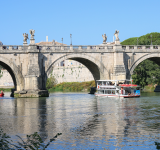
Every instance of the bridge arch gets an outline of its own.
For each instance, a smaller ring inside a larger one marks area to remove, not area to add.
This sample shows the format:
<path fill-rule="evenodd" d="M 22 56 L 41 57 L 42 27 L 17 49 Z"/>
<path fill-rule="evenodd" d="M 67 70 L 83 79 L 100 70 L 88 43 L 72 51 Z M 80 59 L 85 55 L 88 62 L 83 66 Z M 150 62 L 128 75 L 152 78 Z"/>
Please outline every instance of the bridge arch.
<path fill-rule="evenodd" d="M 20 91 L 24 89 L 24 79 L 21 72 L 19 67 L 17 67 L 15 63 L 11 60 L 8 60 L 7 58 L 0 56 L 0 65 L 6 69 L 8 71 L 11 76 L 14 83 L 15 89 L 16 90 Z"/>
<path fill-rule="evenodd" d="M 50 64 L 47 70 L 46 69 L 46 73 L 47 79 L 50 73 L 51 73 L 55 66 L 57 64 L 63 61 L 63 60 L 67 60 L 68 59 L 77 61 L 81 63 L 89 69 L 92 74 L 95 81 L 100 79 L 102 74 L 103 74 L 104 70 L 105 69 L 106 69 L 103 63 L 93 57 L 86 54 L 71 54 L 67 55 L 64 55 L 60 57 L 51 63 Z"/>
<path fill-rule="evenodd" d="M 147 54 L 141 57 L 135 61 L 132 65 L 129 70 L 130 74 L 131 75 L 132 75 L 135 68 L 142 62 L 147 59 L 151 60 L 158 64 L 160 67 L 160 53 L 150 53 L 152 54 Z"/>

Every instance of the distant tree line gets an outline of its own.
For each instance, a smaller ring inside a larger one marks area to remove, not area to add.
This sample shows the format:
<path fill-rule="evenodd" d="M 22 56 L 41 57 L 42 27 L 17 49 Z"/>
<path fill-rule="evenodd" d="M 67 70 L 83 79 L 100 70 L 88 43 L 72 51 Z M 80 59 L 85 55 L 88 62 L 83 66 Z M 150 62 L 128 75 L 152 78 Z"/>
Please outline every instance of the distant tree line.
<path fill-rule="evenodd" d="M 133 82 L 134 84 L 138 84 L 139 85 L 143 88 L 144 88 L 144 86 L 151 84 L 160 84 L 160 66 L 158 65 L 154 62 L 148 59 L 142 62 L 135 68 L 132 76 Z M 154 32 L 138 37 L 136 37 L 130 38 L 120 43 L 123 45 L 151 45 L 151 41 L 152 43 L 152 45 L 160 45 L 160 33 Z"/>
<path fill-rule="evenodd" d="M 160 33 L 154 32 L 138 37 L 134 37 L 127 39 L 122 42 L 121 41 L 121 45 L 138 45 L 136 44 L 141 45 L 151 45 L 151 41 L 152 43 L 152 45 L 160 45 Z"/>

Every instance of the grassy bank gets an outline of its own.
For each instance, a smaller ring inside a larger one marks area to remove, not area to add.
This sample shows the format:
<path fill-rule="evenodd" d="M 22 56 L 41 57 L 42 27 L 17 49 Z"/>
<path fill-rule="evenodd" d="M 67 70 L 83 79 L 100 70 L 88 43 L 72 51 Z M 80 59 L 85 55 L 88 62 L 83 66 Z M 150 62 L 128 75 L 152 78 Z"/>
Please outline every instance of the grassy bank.
<path fill-rule="evenodd" d="M 153 84 L 152 84 L 145 86 L 143 90 L 141 91 L 144 92 L 154 92 L 155 88 Z"/>
<path fill-rule="evenodd" d="M 61 91 L 66 92 L 75 92 L 80 91 L 78 92 L 83 91 L 90 91 L 90 87 L 95 87 L 95 81 L 89 81 L 87 82 L 64 82 L 56 85 L 49 89 L 48 88 L 49 92 L 52 92 Z"/>
<path fill-rule="evenodd" d="M 11 89 L 15 89 L 13 88 L 0 88 L 0 92 L 2 90 L 4 92 L 11 92 Z"/>

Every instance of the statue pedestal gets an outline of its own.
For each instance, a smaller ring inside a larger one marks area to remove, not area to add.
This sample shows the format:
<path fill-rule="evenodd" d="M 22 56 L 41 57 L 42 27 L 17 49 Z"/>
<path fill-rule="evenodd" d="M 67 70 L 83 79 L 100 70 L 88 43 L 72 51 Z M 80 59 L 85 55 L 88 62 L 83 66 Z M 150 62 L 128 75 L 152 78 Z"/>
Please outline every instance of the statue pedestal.
<path fill-rule="evenodd" d="M 120 41 L 118 40 L 116 40 L 115 43 L 116 45 L 120 45 Z"/>
<path fill-rule="evenodd" d="M 24 46 L 28 46 L 26 45 L 29 43 L 25 42 L 23 44 Z"/>
<path fill-rule="evenodd" d="M 35 44 L 35 39 L 30 39 L 30 44 L 32 44 L 30 45 Z"/>

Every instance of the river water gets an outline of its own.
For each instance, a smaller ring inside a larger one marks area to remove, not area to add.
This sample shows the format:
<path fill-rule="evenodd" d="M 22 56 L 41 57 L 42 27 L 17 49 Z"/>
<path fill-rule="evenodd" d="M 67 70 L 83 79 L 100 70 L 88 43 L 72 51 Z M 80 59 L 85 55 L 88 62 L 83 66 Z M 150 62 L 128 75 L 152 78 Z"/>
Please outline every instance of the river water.
<path fill-rule="evenodd" d="M 52 93 L 49 98 L 10 98 L 9 93 L 5 93 L 5 97 L 0 99 L 0 127 L 5 132 L 11 136 L 13 141 L 18 141 L 15 135 L 19 135 L 23 138 L 25 138 L 27 134 L 31 134 L 35 132 L 38 132 L 46 142 L 58 133 L 63 133 L 55 141 L 51 143 L 48 149 L 119 149 L 158 149 L 156 142 L 160 142 L 160 93 L 143 93 L 140 98 L 117 99 L 115 98 L 98 98 L 93 95 L 85 93 Z"/>

